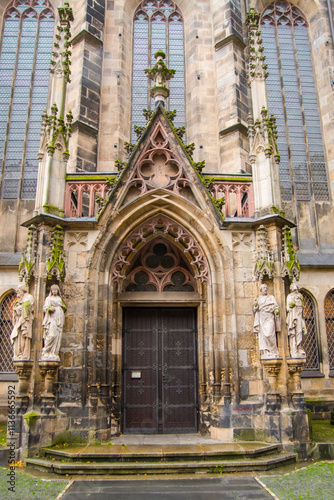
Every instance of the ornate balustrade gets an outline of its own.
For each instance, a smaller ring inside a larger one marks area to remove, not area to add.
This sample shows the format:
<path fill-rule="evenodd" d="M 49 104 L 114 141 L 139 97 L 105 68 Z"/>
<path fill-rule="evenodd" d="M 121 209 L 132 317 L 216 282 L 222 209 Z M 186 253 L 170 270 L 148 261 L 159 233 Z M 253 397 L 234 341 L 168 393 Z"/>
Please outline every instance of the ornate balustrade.
<path fill-rule="evenodd" d="M 81 217 L 95 217 L 97 213 L 98 209 L 96 201 L 96 196 L 98 195 L 104 198 L 109 190 L 105 180 L 118 174 L 115 173 L 87 174 L 67 174 L 65 197 L 65 216 L 78 218 Z M 225 217 L 252 217 L 254 214 L 254 198 L 252 180 L 250 175 L 217 175 L 213 176 L 208 174 L 203 173 L 203 178 L 211 180 L 211 184 L 210 189 L 214 199 L 226 198 L 222 211 Z"/>

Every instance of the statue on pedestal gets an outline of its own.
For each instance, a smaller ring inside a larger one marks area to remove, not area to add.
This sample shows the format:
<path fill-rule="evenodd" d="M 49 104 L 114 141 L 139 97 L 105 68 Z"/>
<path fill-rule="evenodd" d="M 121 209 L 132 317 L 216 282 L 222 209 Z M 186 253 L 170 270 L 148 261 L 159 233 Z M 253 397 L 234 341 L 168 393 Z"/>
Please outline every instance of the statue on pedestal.
<path fill-rule="evenodd" d="M 280 312 L 277 302 L 274 296 L 268 294 L 268 288 L 266 284 L 262 284 L 260 287 L 260 291 L 261 295 L 256 299 L 253 308 L 254 316 L 254 331 L 257 335 L 259 340 L 259 346 L 261 354 L 261 358 L 265 359 L 272 358 L 280 358 L 277 346 L 277 339 L 276 332 L 281 331 Z"/>
<path fill-rule="evenodd" d="M 52 285 L 48 296 L 43 307 L 44 315 L 43 324 L 43 330 L 44 346 L 41 355 L 41 361 L 51 360 L 52 361 L 60 361 L 59 354 L 61 343 L 62 334 L 65 316 L 64 315 L 67 308 L 60 295 L 60 291 L 58 285 Z"/>
<path fill-rule="evenodd" d="M 30 360 L 31 343 L 32 333 L 32 327 L 34 315 L 33 306 L 34 300 L 32 295 L 28 293 L 28 287 L 24 284 L 20 284 L 16 293 L 17 295 L 17 300 L 14 304 L 13 311 L 13 322 L 14 326 L 10 336 L 13 347 L 14 353 L 13 360 Z"/>
<path fill-rule="evenodd" d="M 292 283 L 290 287 L 291 293 L 288 295 L 286 307 L 287 313 L 287 325 L 289 342 L 290 354 L 291 358 L 305 358 L 306 354 L 302 347 L 303 336 L 307 331 L 305 322 L 303 318 L 303 297 L 298 288 L 297 283 Z"/>

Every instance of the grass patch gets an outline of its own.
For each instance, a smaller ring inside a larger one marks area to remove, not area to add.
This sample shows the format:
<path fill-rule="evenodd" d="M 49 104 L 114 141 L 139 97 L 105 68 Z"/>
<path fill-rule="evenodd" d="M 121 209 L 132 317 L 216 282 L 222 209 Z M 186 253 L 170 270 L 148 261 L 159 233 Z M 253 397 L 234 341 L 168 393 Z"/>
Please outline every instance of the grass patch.
<path fill-rule="evenodd" d="M 67 485 L 68 481 L 43 480 L 28 476 L 24 472 L 20 471 L 16 468 L 15 473 L 15 492 L 7 490 L 10 486 L 7 482 L 7 478 L 8 468 L 0 468 L 0 498 L 4 500 L 34 500 L 54 500 Z"/>
<path fill-rule="evenodd" d="M 69 431 L 65 431 L 63 432 L 58 434 L 57 436 L 49 447 L 57 446 L 62 445 L 70 445 L 83 444 L 87 444 L 87 438 L 86 438 L 79 434 L 75 434 Z"/>
<path fill-rule="evenodd" d="M 6 446 L 7 428 L 7 424 L 3 422 L 1 423 L 0 424 L 0 448 Z"/>
<path fill-rule="evenodd" d="M 334 462 L 320 462 L 311 465 L 292 473 L 278 476 L 261 476 L 260 479 L 280 500 L 303 500 L 307 499 L 314 500 L 333 500 Z"/>
<path fill-rule="evenodd" d="M 314 442 L 321 442 L 334 443 L 334 425 L 330 425 L 330 420 L 312 420 L 312 438 Z"/>

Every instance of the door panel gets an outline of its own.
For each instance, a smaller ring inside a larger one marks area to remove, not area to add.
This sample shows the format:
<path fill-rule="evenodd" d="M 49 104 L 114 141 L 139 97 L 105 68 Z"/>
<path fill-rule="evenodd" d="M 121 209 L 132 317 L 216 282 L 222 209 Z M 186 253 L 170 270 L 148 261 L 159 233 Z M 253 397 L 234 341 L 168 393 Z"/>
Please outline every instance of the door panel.
<path fill-rule="evenodd" d="M 123 380 L 124 408 L 123 433 L 181 433 L 197 431 L 197 391 L 196 312 L 195 308 L 124 308 L 123 361 L 124 376 Z"/>

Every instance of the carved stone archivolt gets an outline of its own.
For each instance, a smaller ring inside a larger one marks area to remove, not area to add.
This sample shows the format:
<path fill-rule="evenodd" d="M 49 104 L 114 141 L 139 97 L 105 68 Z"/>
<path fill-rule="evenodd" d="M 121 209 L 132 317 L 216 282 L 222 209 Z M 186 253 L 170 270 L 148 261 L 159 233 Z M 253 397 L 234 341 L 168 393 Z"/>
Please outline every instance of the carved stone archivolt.
<path fill-rule="evenodd" d="M 203 282 L 208 282 L 208 265 L 201 249 L 193 237 L 181 225 L 165 216 L 161 215 L 153 218 L 142 224 L 134 231 L 130 234 L 121 246 L 116 254 L 112 268 L 112 281 L 119 283 L 124 280 L 125 276 L 128 274 L 127 269 L 133 259 L 133 254 L 137 253 L 145 240 L 153 235 L 160 237 L 165 235 L 173 238 L 175 242 L 180 244 L 184 253 L 188 254 L 191 258 L 190 265 L 194 274 L 194 278 Z M 185 272 L 186 280 L 190 280 L 190 273 Z"/>

